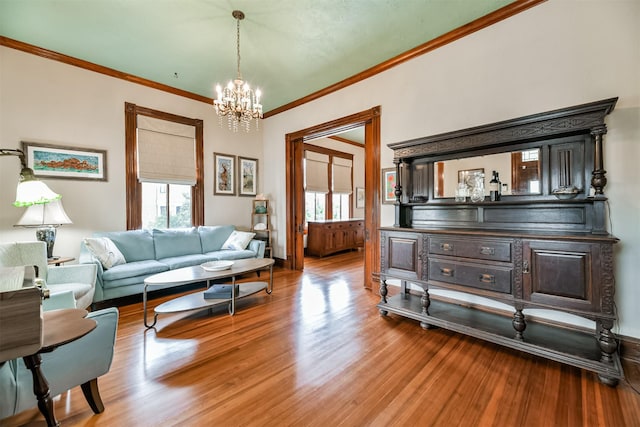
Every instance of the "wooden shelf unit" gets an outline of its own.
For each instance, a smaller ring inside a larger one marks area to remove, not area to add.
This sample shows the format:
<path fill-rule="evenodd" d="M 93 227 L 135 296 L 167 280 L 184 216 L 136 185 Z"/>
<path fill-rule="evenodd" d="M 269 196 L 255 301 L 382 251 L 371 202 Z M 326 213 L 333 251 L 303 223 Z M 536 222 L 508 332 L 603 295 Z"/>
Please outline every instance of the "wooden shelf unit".
<path fill-rule="evenodd" d="M 265 240 L 265 258 L 272 258 L 271 230 L 270 225 L 270 216 L 269 199 L 254 199 L 252 203 L 251 226 L 251 231 L 256 234 L 255 238 L 261 240 Z M 266 228 L 264 229 L 257 229 L 254 227 L 258 224 L 265 224 Z"/>

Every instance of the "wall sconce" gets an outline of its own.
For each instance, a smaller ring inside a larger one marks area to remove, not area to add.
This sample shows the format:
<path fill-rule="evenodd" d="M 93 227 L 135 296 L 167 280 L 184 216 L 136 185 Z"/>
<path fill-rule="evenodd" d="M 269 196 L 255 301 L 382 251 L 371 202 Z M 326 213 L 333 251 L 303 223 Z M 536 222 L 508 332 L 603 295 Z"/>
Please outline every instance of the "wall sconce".
<path fill-rule="evenodd" d="M 0 156 L 16 156 L 20 158 L 21 166 L 20 178 L 16 191 L 16 199 L 13 205 L 17 207 L 27 207 L 36 204 L 42 204 L 52 202 L 50 201 L 61 199 L 60 195 L 54 192 L 44 183 L 36 179 L 33 170 L 27 167 L 24 151 L 17 149 L 0 149 Z"/>
<path fill-rule="evenodd" d="M 53 249 L 56 237 L 56 228 L 61 225 L 73 224 L 67 215 L 62 205 L 61 200 L 55 200 L 48 203 L 31 205 L 26 210 L 18 222 L 15 226 L 31 228 L 37 228 L 36 233 L 37 240 L 45 242 L 47 246 L 47 258 L 53 259 Z"/>

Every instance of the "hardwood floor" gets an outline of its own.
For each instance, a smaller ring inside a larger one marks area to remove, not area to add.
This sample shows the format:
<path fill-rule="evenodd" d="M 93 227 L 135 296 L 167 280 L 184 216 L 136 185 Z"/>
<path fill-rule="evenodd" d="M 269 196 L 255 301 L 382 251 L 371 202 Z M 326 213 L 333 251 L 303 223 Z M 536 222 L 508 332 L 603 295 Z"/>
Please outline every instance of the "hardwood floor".
<path fill-rule="evenodd" d="M 276 270 L 273 295 L 259 294 L 240 303 L 235 317 L 221 311 L 211 314 L 206 311 L 160 316 L 156 328 L 146 331 L 142 323 L 142 303 L 121 307 L 115 358 L 110 372 L 98 380 L 106 411 L 94 416 L 79 387 L 56 398 L 55 411 L 63 426 L 388 426 L 640 426 L 640 396 L 624 381 L 616 389 L 600 384 L 594 374 L 441 329 L 422 330 L 418 323 L 395 316 L 381 317 L 375 307 L 379 297 L 363 288 L 362 252 L 352 252 L 319 259 L 307 259 L 305 272 Z M 0 422 L 3 427 L 19 425 L 40 426 L 45 424 L 36 408 Z M 172 297 L 151 300 L 152 307 Z"/>

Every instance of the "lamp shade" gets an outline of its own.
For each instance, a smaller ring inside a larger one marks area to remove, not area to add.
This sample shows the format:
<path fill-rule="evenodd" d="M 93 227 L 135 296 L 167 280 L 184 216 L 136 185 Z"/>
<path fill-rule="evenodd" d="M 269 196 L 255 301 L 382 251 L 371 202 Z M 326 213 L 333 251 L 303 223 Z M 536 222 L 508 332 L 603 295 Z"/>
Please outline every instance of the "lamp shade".
<path fill-rule="evenodd" d="M 56 226 L 72 224 L 72 222 L 65 212 L 60 199 L 56 199 L 48 203 L 40 204 L 35 204 L 28 207 L 15 226 L 30 227 Z"/>

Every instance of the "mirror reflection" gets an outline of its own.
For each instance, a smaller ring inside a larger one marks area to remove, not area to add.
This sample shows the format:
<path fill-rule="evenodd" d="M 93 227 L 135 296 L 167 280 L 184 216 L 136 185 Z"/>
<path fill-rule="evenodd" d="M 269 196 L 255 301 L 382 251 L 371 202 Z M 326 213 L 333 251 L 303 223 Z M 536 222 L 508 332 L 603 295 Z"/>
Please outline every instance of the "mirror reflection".
<path fill-rule="evenodd" d="M 502 153 L 436 162 L 434 168 L 435 198 L 455 198 L 461 202 L 463 196 L 466 201 L 482 201 L 485 196 L 489 196 L 490 188 L 495 188 L 495 182 L 491 183 L 494 171 L 496 172 L 499 183 L 499 190 L 502 196 L 515 195 L 534 195 L 541 194 L 540 175 L 540 149 L 535 149 Z"/>

